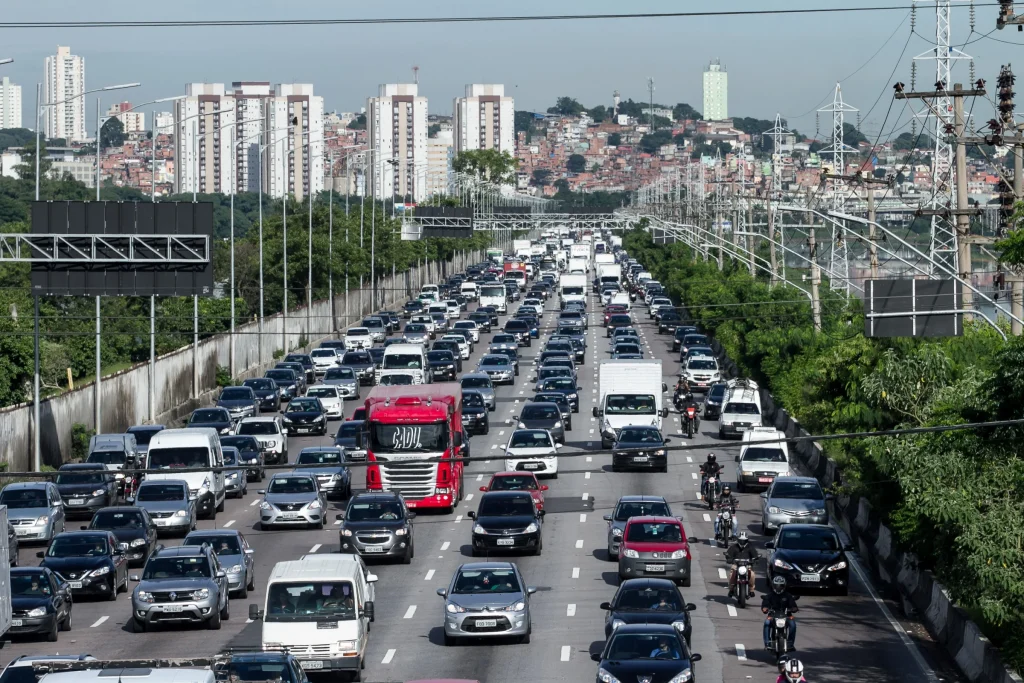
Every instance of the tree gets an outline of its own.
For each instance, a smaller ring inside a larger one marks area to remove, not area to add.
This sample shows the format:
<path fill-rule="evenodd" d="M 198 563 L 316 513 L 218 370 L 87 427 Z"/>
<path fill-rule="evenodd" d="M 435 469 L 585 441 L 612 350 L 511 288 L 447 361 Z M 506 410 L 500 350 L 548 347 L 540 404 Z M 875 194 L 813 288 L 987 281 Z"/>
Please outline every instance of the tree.
<path fill-rule="evenodd" d="M 845 144 L 856 148 L 859 144 L 868 142 L 867 138 L 852 124 L 843 122 L 843 139 Z"/>
<path fill-rule="evenodd" d="M 689 119 L 694 120 L 699 119 L 703 116 L 691 106 L 685 103 L 677 103 L 673 109 L 673 116 L 676 121 Z"/>
<path fill-rule="evenodd" d="M 360 114 L 359 116 L 348 124 L 348 129 L 357 130 L 366 130 L 366 118 L 365 114 Z"/>
<path fill-rule="evenodd" d="M 23 128 L 13 128 L 9 129 L 0 129 L 0 152 L 11 147 L 21 147 L 26 145 L 35 139 L 35 133 L 29 129 Z"/>
<path fill-rule="evenodd" d="M 555 181 L 554 186 L 559 193 L 569 192 L 569 184 L 567 180 L 563 178 L 561 178 Z"/>
<path fill-rule="evenodd" d="M 436 123 L 428 125 L 428 137 L 435 137 L 439 133 L 441 129 L 441 125 Z"/>
<path fill-rule="evenodd" d="M 532 183 L 538 187 L 543 187 L 549 184 L 550 177 L 553 173 L 547 169 L 535 169 L 532 174 Z"/>
<path fill-rule="evenodd" d="M 34 137 L 24 147 L 24 151 L 22 155 L 22 163 L 14 167 L 20 179 L 34 183 L 35 179 L 35 158 L 36 142 Z M 46 178 L 52 167 L 52 162 L 48 157 L 46 153 L 46 141 L 43 140 L 39 148 L 39 160 L 40 178 Z"/>
<path fill-rule="evenodd" d="M 125 137 L 123 124 L 117 117 L 113 117 L 106 120 L 101 129 L 101 147 L 107 148 L 120 146 L 124 144 Z"/>
<path fill-rule="evenodd" d="M 567 170 L 571 173 L 582 173 L 586 168 L 586 161 L 585 157 L 579 154 L 573 154 L 568 159 L 566 165 Z"/>
<path fill-rule="evenodd" d="M 613 133 L 608 136 L 607 141 L 608 145 L 613 146 L 618 146 L 622 144 L 622 139 L 620 133 Z"/>
<path fill-rule="evenodd" d="M 526 132 L 530 131 L 534 124 L 535 120 L 535 116 L 533 112 L 522 110 L 516 110 L 514 113 L 514 128 L 516 132 Z"/>
<path fill-rule="evenodd" d="M 516 181 L 518 160 L 506 151 L 499 151 L 495 149 L 481 149 L 479 150 L 468 150 L 461 153 L 453 160 L 453 169 L 457 172 L 466 173 L 482 180 L 502 185 L 513 185 Z"/>
<path fill-rule="evenodd" d="M 663 129 L 651 133 L 645 134 L 641 139 L 639 146 L 644 152 L 652 154 L 658 153 L 661 147 L 672 142 L 672 134 L 670 129 Z"/>
<path fill-rule="evenodd" d="M 609 117 L 609 111 L 605 105 L 598 105 L 588 111 L 589 116 L 596 122 L 600 123 Z"/>
<path fill-rule="evenodd" d="M 575 99 L 567 96 L 557 98 L 555 107 L 551 107 L 546 111 L 551 114 L 555 114 L 563 116 L 577 116 L 585 110 L 584 106 Z"/>

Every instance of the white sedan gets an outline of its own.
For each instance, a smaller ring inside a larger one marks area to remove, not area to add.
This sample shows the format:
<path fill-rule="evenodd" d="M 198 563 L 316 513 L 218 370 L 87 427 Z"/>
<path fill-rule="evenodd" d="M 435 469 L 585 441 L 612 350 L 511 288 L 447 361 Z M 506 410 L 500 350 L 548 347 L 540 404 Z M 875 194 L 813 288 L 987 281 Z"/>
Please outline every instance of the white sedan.
<path fill-rule="evenodd" d="M 461 360 L 468 360 L 470 356 L 470 349 L 469 342 L 461 335 L 444 335 L 440 340 L 447 341 L 453 341 L 457 343 L 459 349 Z"/>
<path fill-rule="evenodd" d="M 512 434 L 508 442 L 503 448 L 505 452 L 505 470 L 530 472 L 539 475 L 547 475 L 557 479 L 558 471 L 558 463 L 557 450 L 563 446 L 556 442 L 548 430 L 540 429 L 517 429 Z"/>
<path fill-rule="evenodd" d="M 458 330 L 468 330 L 471 334 L 474 343 L 479 342 L 480 336 L 480 331 L 476 322 L 471 320 L 466 320 L 464 321 L 459 321 L 454 324 L 453 329 Z"/>
<path fill-rule="evenodd" d="M 318 398 L 323 406 L 328 419 L 340 419 L 343 415 L 343 398 L 338 387 L 333 385 L 315 385 L 308 389 L 306 396 L 311 397 Z"/>
<path fill-rule="evenodd" d="M 369 349 L 373 346 L 373 338 L 370 330 L 365 327 L 352 327 L 345 333 L 344 341 L 346 350 Z"/>

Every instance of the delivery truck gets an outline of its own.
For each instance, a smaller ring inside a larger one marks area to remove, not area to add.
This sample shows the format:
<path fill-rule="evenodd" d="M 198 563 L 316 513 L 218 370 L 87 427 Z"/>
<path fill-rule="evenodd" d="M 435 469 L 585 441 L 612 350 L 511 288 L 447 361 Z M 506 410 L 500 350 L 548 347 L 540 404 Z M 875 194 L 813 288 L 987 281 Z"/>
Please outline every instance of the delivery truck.
<path fill-rule="evenodd" d="M 611 448 L 623 427 L 634 425 L 651 425 L 662 429 L 662 419 L 668 415 L 664 397 L 667 386 L 662 382 L 662 360 L 648 359 L 633 360 L 602 360 L 599 366 L 598 389 L 599 403 L 593 409 L 593 416 L 599 419 L 603 449 Z"/>

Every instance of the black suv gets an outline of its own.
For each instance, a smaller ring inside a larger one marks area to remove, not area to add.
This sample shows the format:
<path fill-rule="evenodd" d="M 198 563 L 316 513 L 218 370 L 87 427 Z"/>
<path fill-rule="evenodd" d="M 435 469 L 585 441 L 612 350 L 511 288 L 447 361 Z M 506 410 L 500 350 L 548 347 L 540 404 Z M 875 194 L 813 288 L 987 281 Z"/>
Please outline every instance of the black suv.
<path fill-rule="evenodd" d="M 296 657 L 283 649 L 274 651 L 235 650 L 229 649 L 216 657 L 212 669 L 217 682 L 271 680 L 286 683 L 310 683 L 307 677 Z"/>
<path fill-rule="evenodd" d="M 367 558 L 400 558 L 404 564 L 410 564 L 414 555 L 413 526 L 410 521 L 416 517 L 415 513 L 408 510 L 403 498 L 399 494 L 391 492 L 369 492 L 355 495 L 351 498 L 345 511 L 336 516 L 342 523 L 339 532 L 341 553 L 357 554 Z"/>

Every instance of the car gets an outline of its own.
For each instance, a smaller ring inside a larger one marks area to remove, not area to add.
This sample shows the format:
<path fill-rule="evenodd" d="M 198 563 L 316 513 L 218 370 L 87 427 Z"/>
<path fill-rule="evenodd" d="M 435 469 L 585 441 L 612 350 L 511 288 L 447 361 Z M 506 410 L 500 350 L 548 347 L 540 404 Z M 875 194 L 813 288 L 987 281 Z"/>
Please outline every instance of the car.
<path fill-rule="evenodd" d="M 533 315 L 522 313 L 517 313 L 516 319 L 521 320 L 527 324 L 529 333 L 531 339 L 539 339 L 540 321 L 538 317 Z"/>
<path fill-rule="evenodd" d="M 696 333 L 691 333 L 684 336 L 681 341 L 680 347 L 681 361 L 685 361 L 690 347 L 698 346 L 710 348 L 710 343 L 707 335 Z"/>
<path fill-rule="evenodd" d="M 157 526 L 146 509 L 135 506 L 112 506 L 97 511 L 93 516 L 88 526 L 81 527 L 82 530 L 97 531 L 106 531 L 114 534 L 118 542 L 127 545 L 126 557 L 130 566 L 143 566 L 157 545 Z"/>
<path fill-rule="evenodd" d="M 403 331 L 403 337 L 410 343 L 425 344 L 433 337 L 426 325 L 421 323 L 410 323 L 406 324 L 405 328 Z"/>
<path fill-rule="evenodd" d="M 231 435 L 220 438 L 222 448 L 232 447 L 238 451 L 239 464 L 245 467 L 246 476 L 249 481 L 261 481 L 265 476 L 265 464 L 262 444 L 252 435 Z"/>
<path fill-rule="evenodd" d="M 359 448 L 358 443 L 363 425 L 363 420 L 349 420 L 342 423 L 338 426 L 338 430 L 334 437 L 333 445 L 344 448 L 347 461 L 357 461 L 362 462 L 366 460 L 366 451 Z"/>
<path fill-rule="evenodd" d="M 268 530 L 276 526 L 303 526 L 311 528 L 323 528 L 325 523 L 327 504 L 325 496 L 318 483 L 316 476 L 308 473 L 295 473 L 281 472 L 273 475 L 267 484 L 267 488 L 258 492 L 265 497 L 259 506 L 260 514 L 259 526 L 263 530 Z"/>
<path fill-rule="evenodd" d="M 602 652 L 592 654 L 592 660 L 599 662 L 597 681 L 619 681 L 631 683 L 635 680 L 643 682 L 656 681 L 675 682 L 694 681 L 696 674 L 694 664 L 702 659 L 700 654 L 690 652 L 684 637 L 673 625 L 654 623 L 624 624 L 616 629 L 606 641 Z"/>
<path fill-rule="evenodd" d="M 353 327 L 348 329 L 344 337 L 344 343 L 347 351 L 352 351 L 362 349 L 364 350 L 372 347 L 375 339 L 369 328 L 368 327 Z M 384 336 L 381 334 L 381 342 Z M 382 322 L 380 326 L 382 329 Z"/>
<path fill-rule="evenodd" d="M 614 314 L 609 317 L 606 326 L 606 337 L 611 337 L 614 330 L 620 327 L 631 327 L 633 323 L 630 315 L 625 313 L 618 314 Z"/>
<path fill-rule="evenodd" d="M 340 357 L 344 354 L 344 349 L 328 348 L 318 348 L 312 350 L 309 355 L 314 364 L 314 375 L 321 378 L 330 368 L 337 367 L 340 363 Z"/>
<path fill-rule="evenodd" d="M 104 507 L 117 504 L 117 484 L 114 473 L 107 470 L 102 463 L 66 463 L 58 470 L 55 483 L 65 507 L 65 513 L 68 518 L 90 518 L 94 512 Z"/>
<path fill-rule="evenodd" d="M 687 537 L 681 521 L 673 516 L 634 516 L 627 520 L 620 544 L 618 559 L 618 575 L 620 579 L 651 576 L 675 580 L 685 587 L 691 584 L 691 564 L 692 558 Z"/>
<path fill-rule="evenodd" d="M 230 648 L 217 655 L 212 668 L 217 683 L 237 683 L 245 681 L 273 681 L 277 683 L 310 683 L 299 659 L 285 649 L 265 651 Z"/>
<path fill-rule="evenodd" d="M 458 368 L 461 364 L 461 361 L 457 359 L 452 352 L 448 350 L 435 349 L 426 352 L 427 365 L 430 377 L 433 381 L 453 381 L 457 378 Z"/>
<path fill-rule="evenodd" d="M 354 410 L 351 416 L 345 419 L 347 421 L 364 421 L 366 418 L 366 410 L 365 406 L 360 406 Z"/>
<path fill-rule="evenodd" d="M 73 600 L 68 582 L 63 580 L 56 572 L 47 567 L 23 567 L 10 569 L 10 594 L 12 618 L 10 627 L 6 635 L 14 636 L 35 635 L 45 635 L 48 642 L 58 642 L 59 631 L 70 631 L 72 624 Z"/>
<path fill-rule="evenodd" d="M 288 432 L 284 429 L 281 416 L 262 416 L 243 419 L 236 428 L 236 435 L 253 436 L 259 441 L 263 450 L 265 464 L 275 465 L 288 463 Z"/>
<path fill-rule="evenodd" d="M 658 319 L 658 330 L 659 334 L 666 334 L 672 331 L 679 323 L 682 319 L 679 313 L 673 309 L 669 309 L 659 314 Z"/>
<path fill-rule="evenodd" d="M 305 473 L 314 475 L 318 480 L 320 488 L 327 499 L 347 499 L 351 494 L 351 473 L 348 467 L 344 449 L 338 446 L 315 446 L 302 449 L 298 455 L 292 473 Z"/>
<path fill-rule="evenodd" d="M 352 350 L 346 352 L 342 360 L 342 365 L 350 368 L 355 371 L 359 379 L 360 385 L 372 385 L 374 381 L 375 369 L 373 360 L 370 354 L 367 350 Z"/>
<path fill-rule="evenodd" d="M 399 313 L 392 311 L 385 311 L 377 312 L 377 316 L 382 318 L 389 327 L 391 332 L 397 332 L 401 325 L 401 317 Z"/>
<path fill-rule="evenodd" d="M 152 437 L 166 428 L 163 424 L 148 424 L 146 425 L 133 425 L 126 430 L 126 433 L 134 436 L 136 440 L 136 446 L 139 453 L 143 455 L 148 451 L 148 446 Z M 260 396 L 259 391 L 256 396 Z"/>
<path fill-rule="evenodd" d="M 738 436 L 742 438 L 742 434 L 762 425 L 761 405 L 759 391 L 755 386 L 740 385 L 730 387 L 720 414 L 718 435 L 721 440 L 727 437 Z"/>
<path fill-rule="evenodd" d="M 205 543 L 197 546 L 179 546 L 159 549 L 149 560 L 140 576 L 132 576 L 132 581 L 138 581 L 132 595 L 132 615 L 128 622 L 134 632 L 146 632 L 152 625 L 167 623 L 203 624 L 212 630 L 219 630 L 223 621 L 230 617 L 229 591 L 227 573 L 222 567 L 210 545 Z"/>
<path fill-rule="evenodd" d="M 306 399 L 315 399 L 319 401 L 323 409 L 327 420 L 343 418 L 343 396 L 341 391 L 338 386 L 334 385 L 319 384 L 309 388 L 306 395 Z"/>
<path fill-rule="evenodd" d="M 520 345 L 518 336 L 511 333 L 498 333 L 493 336 L 491 341 L 490 348 L 495 350 L 503 348 L 515 349 L 517 350 Z"/>
<path fill-rule="evenodd" d="M 342 365 L 344 366 L 334 367 L 327 370 L 321 381 L 321 386 L 333 386 L 337 388 L 342 400 L 347 400 L 351 398 L 356 399 L 360 398 L 360 380 L 357 369 Z"/>
<path fill-rule="evenodd" d="M 533 499 L 537 509 L 544 509 L 545 501 L 544 491 L 549 490 L 548 486 L 540 483 L 533 472 L 496 472 L 491 477 L 489 483 L 485 486 L 480 487 L 480 491 L 484 492 L 491 491 L 528 491 Z"/>
<path fill-rule="evenodd" d="M 414 556 L 414 530 L 412 521 L 417 515 L 408 509 L 403 498 L 397 492 L 367 492 L 357 494 L 351 498 L 344 512 L 336 515 L 341 524 L 339 531 L 340 552 L 359 555 L 365 558 L 400 559 L 403 564 L 410 564 Z"/>
<path fill-rule="evenodd" d="M 452 341 L 457 344 L 459 352 L 459 356 L 461 360 L 468 360 L 472 351 L 472 345 L 471 338 L 468 332 L 464 334 L 460 331 L 443 335 L 441 341 Z"/>
<path fill-rule="evenodd" d="M 7 524 L 8 552 L 8 562 L 9 566 L 14 567 L 18 566 L 20 563 L 19 555 L 20 545 L 16 531 L 10 521 L 8 519 Z"/>
<path fill-rule="evenodd" d="M 297 386 L 296 395 L 300 396 L 304 394 L 308 386 L 311 382 L 307 381 L 307 375 L 305 367 L 302 363 L 294 361 L 280 361 L 274 367 L 274 369 L 281 370 L 293 370 L 295 377 L 295 382 Z"/>
<path fill-rule="evenodd" d="M 330 339 L 319 342 L 318 348 L 329 349 L 334 349 L 339 357 L 344 353 L 345 348 L 343 339 Z"/>
<path fill-rule="evenodd" d="M 542 429 L 517 429 L 512 432 L 507 443 L 499 448 L 505 452 L 505 459 L 504 466 L 506 471 L 523 471 L 546 475 L 556 479 L 558 475 L 558 463 L 557 450 L 563 446 L 556 442 L 549 431 Z"/>
<path fill-rule="evenodd" d="M 770 586 L 774 576 L 784 576 L 788 588 L 812 589 L 832 592 L 845 596 L 849 589 L 850 560 L 845 553 L 855 550 L 852 545 L 842 543 L 836 531 L 826 524 L 792 523 L 780 527 L 773 539 L 764 545 L 770 552 L 767 559 L 767 581 Z"/>
<path fill-rule="evenodd" d="M 403 307 L 403 316 L 405 319 L 409 319 L 423 310 L 424 306 L 423 302 L 417 299 L 413 299 L 405 303 Z"/>
<path fill-rule="evenodd" d="M 248 596 L 248 592 L 256 588 L 254 551 L 239 530 L 222 528 L 191 531 L 183 541 L 182 546 L 210 546 L 226 574 L 229 595 L 243 599 Z"/>
<path fill-rule="evenodd" d="M 480 336 L 480 330 L 476 322 L 471 320 L 460 320 L 453 324 L 453 332 L 463 330 L 469 332 L 472 338 L 471 341 L 474 343 L 479 342 Z"/>
<path fill-rule="evenodd" d="M 572 411 L 565 394 L 558 392 L 536 392 L 530 402 L 539 403 L 553 403 L 558 406 L 565 429 L 572 430 Z"/>
<path fill-rule="evenodd" d="M 139 484 L 134 499 L 134 506 L 145 510 L 156 526 L 158 533 L 180 533 L 184 535 L 195 528 L 197 522 L 196 501 L 190 498 L 188 484 L 185 480 L 166 479 L 149 481 L 144 480 Z"/>
<path fill-rule="evenodd" d="M 621 544 L 621 540 L 626 524 L 630 518 L 648 516 L 673 517 L 669 504 L 664 497 L 649 495 L 626 495 L 619 498 L 612 514 L 602 517 L 608 523 L 607 534 L 607 553 L 610 560 L 617 560 Z"/>
<path fill-rule="evenodd" d="M 612 315 L 627 315 L 629 308 L 623 304 L 609 304 L 604 307 L 603 316 L 603 326 L 607 326 Z"/>
<path fill-rule="evenodd" d="M 563 377 L 550 378 L 538 383 L 536 390 L 538 393 L 545 392 L 555 392 L 562 393 L 570 405 L 573 413 L 579 413 L 579 389 L 574 379 Z"/>
<path fill-rule="evenodd" d="M 531 330 L 529 324 L 524 320 L 516 318 L 508 319 L 503 328 L 503 332 L 515 336 L 519 346 L 525 346 L 530 347 L 532 344 L 532 339 Z"/>
<path fill-rule="evenodd" d="M 225 498 L 229 496 L 239 498 L 244 497 L 247 493 L 248 478 L 246 469 L 243 465 L 241 455 L 238 449 L 230 446 L 221 445 L 224 463 L 224 480 Z"/>
<path fill-rule="evenodd" d="M 632 343 L 620 343 L 615 345 L 611 355 L 611 359 L 643 359 L 643 350 L 640 345 Z"/>
<path fill-rule="evenodd" d="M 471 373 L 467 373 L 461 378 L 460 383 L 463 390 L 473 390 L 479 392 L 483 397 L 487 405 L 489 411 L 493 412 L 496 408 L 496 399 L 493 382 L 488 374 L 481 372 L 475 372 Z"/>
<path fill-rule="evenodd" d="M 478 330 L 485 333 L 490 333 L 492 329 L 491 317 L 489 313 L 477 310 L 467 316 L 467 319 L 476 323 Z"/>
<path fill-rule="evenodd" d="M 482 373 L 487 375 L 491 380 L 493 384 L 514 384 L 515 380 L 515 367 L 509 357 L 503 354 L 487 354 L 482 357 L 478 363 L 476 373 Z"/>
<path fill-rule="evenodd" d="M 660 430 L 655 426 L 641 425 L 627 425 L 619 431 L 612 449 L 612 459 L 611 466 L 613 472 L 631 469 L 650 469 L 664 473 L 668 472 L 668 457 L 665 445 L 671 442 L 671 439 L 663 437 Z"/>
<path fill-rule="evenodd" d="M 467 434 L 489 434 L 489 419 L 488 415 L 489 409 L 483 395 L 478 391 L 465 389 L 462 393 L 462 425 Z"/>
<path fill-rule="evenodd" d="M 543 550 L 542 523 L 545 511 L 537 508 L 530 493 L 526 491 L 488 491 L 481 495 L 477 511 L 471 511 L 467 514 L 472 521 L 471 550 L 473 556 L 508 551 L 541 555 Z"/>
<path fill-rule="evenodd" d="M 258 415 L 260 411 L 260 400 L 251 386 L 233 386 L 223 388 L 217 400 L 216 407 L 227 409 L 232 421 L 236 421 L 244 417 L 249 417 Z"/>
<path fill-rule="evenodd" d="M 36 552 L 41 561 L 40 566 L 49 568 L 65 579 L 73 595 L 101 596 L 114 601 L 119 593 L 128 589 L 128 575 L 127 544 L 120 543 L 111 531 L 65 531 L 54 537 L 45 551 Z"/>
<path fill-rule="evenodd" d="M 367 329 L 373 342 L 379 342 L 383 343 L 390 333 L 390 328 L 388 323 L 382 318 L 378 316 L 368 316 L 361 321 L 361 327 Z M 346 334 L 346 346 L 348 349 L 348 339 Z"/>
<path fill-rule="evenodd" d="M 461 639 L 473 637 L 488 639 L 514 637 L 521 643 L 529 643 L 532 632 L 530 601 L 537 589 L 527 585 L 516 564 L 508 562 L 475 562 L 461 565 L 454 574 L 447 587 L 438 589 L 436 593 L 446 601 L 442 613 L 444 645 L 453 647 Z"/>
<path fill-rule="evenodd" d="M 448 331 L 449 327 L 447 312 L 447 308 L 442 306 L 438 308 L 443 310 L 432 311 L 428 313 L 433 323 L 435 337 L 440 334 L 444 334 Z"/>
<path fill-rule="evenodd" d="M 727 386 L 725 382 L 716 382 L 709 387 L 705 395 L 703 406 L 703 418 L 706 420 L 718 420 L 721 413 L 721 409 L 727 393 Z"/>
<path fill-rule="evenodd" d="M 788 447 L 785 441 L 786 435 L 772 427 L 756 427 L 744 433 L 742 438 L 743 444 L 738 455 L 734 456 L 736 464 L 735 469 L 737 491 L 742 492 L 757 488 L 767 489 L 778 476 L 791 476 Z"/>
<path fill-rule="evenodd" d="M 566 431 L 558 404 L 548 402 L 544 403 L 535 401 L 522 404 L 519 415 L 511 419 L 516 422 L 519 429 L 538 429 L 548 431 L 557 444 L 564 444 Z"/>
<path fill-rule="evenodd" d="M 761 530 L 763 534 L 770 534 L 783 525 L 792 523 L 813 524 L 828 524 L 830 520 L 827 503 L 831 496 L 824 493 L 818 481 L 812 477 L 794 476 L 780 476 L 775 478 L 767 490 L 760 494 L 762 510 L 761 519 Z"/>
<path fill-rule="evenodd" d="M 656 578 L 633 578 L 622 582 L 611 602 L 601 603 L 600 608 L 606 611 L 605 624 L 605 639 L 610 638 L 613 632 L 623 626 L 631 624 L 662 624 L 671 626 L 683 634 L 686 644 L 690 644 L 692 629 L 690 614 L 697 607 L 692 603 L 686 603 L 675 584 L 671 580 Z"/>
<path fill-rule="evenodd" d="M 281 401 L 281 391 L 275 380 L 265 377 L 261 378 L 254 378 L 243 380 L 242 385 L 252 389 L 259 403 L 259 412 L 264 411 L 276 412 L 280 409 Z"/>
<path fill-rule="evenodd" d="M 327 432 L 327 416 L 323 406 L 317 398 L 308 397 L 296 398 L 290 402 L 281 419 L 288 435 L 309 434 L 314 434 L 325 436 Z"/>
<path fill-rule="evenodd" d="M 499 314 L 498 309 L 494 306 L 484 306 L 476 308 L 475 314 L 485 314 L 488 316 L 491 329 L 498 326 L 499 322 Z M 490 331 L 489 329 L 484 331 Z"/>
<path fill-rule="evenodd" d="M 300 382 L 294 370 L 274 368 L 266 371 L 264 377 L 273 381 L 277 385 L 280 402 L 288 401 L 300 394 Z"/>

